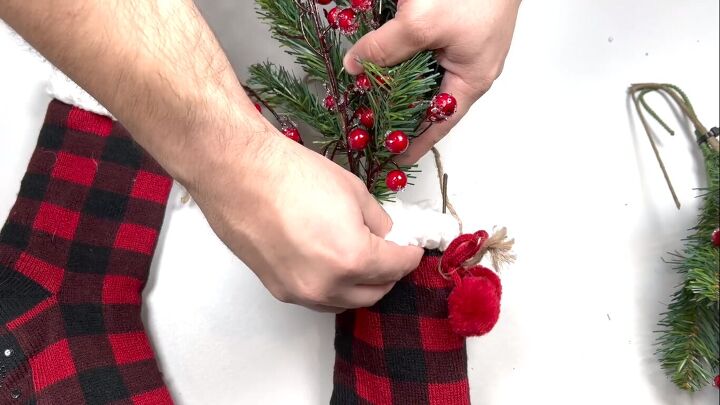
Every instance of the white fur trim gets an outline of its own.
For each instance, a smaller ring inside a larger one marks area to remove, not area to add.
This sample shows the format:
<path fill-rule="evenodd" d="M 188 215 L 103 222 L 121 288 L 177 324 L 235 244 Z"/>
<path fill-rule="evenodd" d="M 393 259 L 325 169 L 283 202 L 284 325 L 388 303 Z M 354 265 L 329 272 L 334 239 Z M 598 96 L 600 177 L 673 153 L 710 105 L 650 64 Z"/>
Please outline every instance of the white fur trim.
<path fill-rule="evenodd" d="M 90 95 L 78 85 L 53 66 L 47 88 L 47 92 L 50 96 L 63 102 L 91 112 L 109 117 L 115 119 L 106 108 L 105 108 Z"/>
<path fill-rule="evenodd" d="M 459 224 L 451 215 L 442 213 L 432 208 L 429 201 L 410 204 L 399 201 L 391 203 L 384 203 L 383 207 L 393 221 L 393 226 L 390 232 L 384 239 L 403 246 L 417 246 L 429 249 L 439 249 L 444 251 L 452 241 L 460 235 Z"/>
<path fill-rule="evenodd" d="M 16 41 L 19 48 L 24 49 L 27 53 L 37 57 L 43 63 L 49 67 L 50 74 L 46 91 L 50 96 L 63 102 L 94 113 L 110 117 L 114 119 L 107 109 L 105 108 L 84 90 L 51 64 L 21 37 L 0 19 L 0 34 L 3 31 L 10 31 L 10 37 Z"/>

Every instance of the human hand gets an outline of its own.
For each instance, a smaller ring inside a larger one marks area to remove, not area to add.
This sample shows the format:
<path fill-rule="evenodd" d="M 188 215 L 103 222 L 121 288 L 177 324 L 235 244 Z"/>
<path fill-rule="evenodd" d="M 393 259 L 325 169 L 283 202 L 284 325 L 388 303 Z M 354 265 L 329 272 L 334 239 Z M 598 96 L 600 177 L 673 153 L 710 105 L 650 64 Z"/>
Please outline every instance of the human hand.
<path fill-rule="evenodd" d="M 188 186 L 193 197 L 218 235 L 236 255 L 252 269 L 272 294 L 281 301 L 298 304 L 321 311 L 340 312 L 344 309 L 371 306 L 386 294 L 398 280 L 417 267 L 423 253 L 421 248 L 400 246 L 382 240 L 392 226 L 390 218 L 357 178 L 329 160 L 287 139 L 268 124 L 263 133 L 255 133 L 252 139 L 261 140 L 261 146 L 228 141 L 223 153 L 227 156 L 209 167 L 203 167 Z"/>
<path fill-rule="evenodd" d="M 458 111 L 445 124 L 435 125 L 412 142 L 406 153 L 394 159 L 400 164 L 414 164 L 449 132 L 467 112 L 472 105 L 488 90 L 501 73 L 511 42 L 518 11 L 521 0 L 462 0 L 448 3 L 436 0 L 399 0 L 396 16 L 378 29 L 361 38 L 346 54 L 344 64 L 347 71 L 352 74 L 360 74 L 363 69 L 358 61 L 369 61 L 382 66 L 390 66 L 400 63 L 422 50 L 436 50 L 438 62 L 446 70 L 440 91 L 452 94 L 458 100 Z"/>

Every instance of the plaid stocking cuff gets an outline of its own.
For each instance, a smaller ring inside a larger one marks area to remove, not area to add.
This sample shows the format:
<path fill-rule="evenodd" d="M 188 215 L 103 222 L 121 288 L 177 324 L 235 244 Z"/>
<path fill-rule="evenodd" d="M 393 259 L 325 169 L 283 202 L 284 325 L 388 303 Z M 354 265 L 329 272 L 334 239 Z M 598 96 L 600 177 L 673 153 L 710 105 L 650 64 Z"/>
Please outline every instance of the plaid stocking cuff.
<path fill-rule="evenodd" d="M 336 356 L 334 388 L 330 404 L 337 405 L 369 404 L 378 405 L 465 405 L 470 403 L 467 373 L 467 361 L 465 339 L 453 332 L 448 317 L 448 298 L 454 286 L 453 281 L 443 278 L 438 270 L 442 254 L 437 251 L 426 251 L 418 269 L 397 284 L 389 294 L 371 308 L 348 311 L 337 316 L 335 342 Z"/>
<path fill-rule="evenodd" d="M 16 202 L 0 235 L 0 404 L 65 404 L 166 405 L 173 403 L 164 384 L 140 316 L 142 295 L 164 215 L 165 206 L 172 183 L 168 176 L 130 137 L 122 126 L 106 118 L 53 100 L 49 106 L 46 119 Z"/>

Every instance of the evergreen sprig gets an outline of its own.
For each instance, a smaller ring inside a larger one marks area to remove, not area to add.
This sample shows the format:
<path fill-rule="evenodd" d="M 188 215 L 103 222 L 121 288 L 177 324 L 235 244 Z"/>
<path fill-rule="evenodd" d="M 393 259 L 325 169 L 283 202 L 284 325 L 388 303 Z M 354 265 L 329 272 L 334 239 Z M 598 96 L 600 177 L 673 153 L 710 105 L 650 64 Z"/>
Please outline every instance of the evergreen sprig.
<path fill-rule="evenodd" d="M 258 16 L 269 26 L 273 38 L 281 43 L 287 53 L 295 57 L 297 62 L 313 80 L 327 81 L 328 77 L 323 58 L 318 33 L 307 14 L 302 13 L 295 0 L 256 0 Z M 342 70 L 342 50 L 339 46 L 341 39 L 338 33 L 330 31 L 326 34 L 328 39 L 333 45 L 329 51 L 332 62 L 337 72 Z"/>
<path fill-rule="evenodd" d="M 341 131 L 333 117 L 333 114 L 323 107 L 317 97 L 310 90 L 307 85 L 303 83 L 291 73 L 281 66 L 276 66 L 269 62 L 252 65 L 249 70 L 250 76 L 248 82 L 263 98 L 270 105 L 288 115 L 304 122 L 316 129 L 324 136 L 332 137 Z"/>
<path fill-rule="evenodd" d="M 394 16 L 396 5 L 390 0 L 376 0 L 374 11 L 358 14 L 359 29 L 353 35 L 343 36 L 325 25 L 326 18 L 321 19 L 323 25 L 318 27 L 319 11 L 314 0 L 256 0 L 259 17 L 269 25 L 272 34 L 308 75 L 309 82 L 319 81 L 326 86 L 326 94 L 313 92 L 307 84 L 308 80 L 300 80 L 285 69 L 268 62 L 251 66 L 249 84 L 269 106 L 282 112 L 291 119 L 306 122 L 324 137 L 319 143 L 325 156 L 345 165 L 363 181 L 378 200 L 391 200 L 395 195 L 382 181 L 390 170 L 401 169 L 412 179 L 413 167 L 399 167 L 392 162 L 392 156 L 384 146 L 385 137 L 389 132 L 399 130 L 411 137 L 417 136 L 425 119 L 429 101 L 438 89 L 440 78 L 436 61 L 431 52 L 423 52 L 394 67 L 383 68 L 367 63 L 364 70 L 374 85 L 370 91 L 364 93 L 353 90 L 354 78 L 344 71 L 342 60 L 347 48 L 368 32 Z M 347 146 L 347 133 L 359 124 L 353 113 L 360 105 L 370 107 L 374 112 L 375 126 L 368 129 L 372 140 L 364 151 L 350 151 Z M 340 106 L 336 112 L 327 111 L 321 101 L 328 95 L 335 97 Z M 341 8 L 349 6 L 349 0 L 339 0 L 335 3 Z"/>
<path fill-rule="evenodd" d="M 687 95 L 675 85 L 667 84 L 646 83 L 633 85 L 630 89 L 638 113 L 664 172 L 664 166 L 660 159 L 643 112 L 647 113 L 671 133 L 669 127 L 645 101 L 643 96 L 652 92 L 662 92 L 670 98 L 693 124 L 698 139 L 704 139 L 700 144 L 708 181 L 707 187 L 702 189 L 699 197 L 703 199 L 703 205 L 699 215 L 697 225 L 691 229 L 692 233 L 684 240 L 684 247 L 681 253 L 673 253 L 670 262 L 682 277 L 678 290 L 673 294 L 667 310 L 661 315 L 657 354 L 662 367 L 674 383 L 683 390 L 698 391 L 710 383 L 718 372 L 720 357 L 719 343 L 720 337 L 720 248 L 712 244 L 712 233 L 720 226 L 720 146 L 715 138 L 704 138 L 708 131 L 699 121 Z M 666 174 L 666 179 L 674 196 L 674 191 Z"/>
<path fill-rule="evenodd" d="M 685 241 L 685 247 L 682 254 L 676 254 L 671 262 L 683 277 L 679 290 L 674 294 L 668 308 L 659 324 L 662 328 L 658 343 L 659 347 L 658 351 L 662 367 L 678 387 L 691 391 L 700 390 L 709 383 L 718 372 L 720 327 L 718 319 L 720 308 L 719 278 L 720 264 L 720 249 L 710 243 L 713 230 L 718 229 L 720 198 L 720 154 L 706 145 L 702 146 L 708 180 L 708 185 L 703 194 L 703 207 L 700 213 L 698 225 L 693 228 L 693 232 Z"/>

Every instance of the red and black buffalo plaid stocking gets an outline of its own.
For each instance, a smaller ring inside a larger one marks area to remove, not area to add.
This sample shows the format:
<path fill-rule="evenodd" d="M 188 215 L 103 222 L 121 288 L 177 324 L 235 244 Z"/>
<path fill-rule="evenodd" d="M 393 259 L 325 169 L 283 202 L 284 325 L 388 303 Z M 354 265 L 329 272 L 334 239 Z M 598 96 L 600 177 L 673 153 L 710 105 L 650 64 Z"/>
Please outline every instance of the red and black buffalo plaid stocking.
<path fill-rule="evenodd" d="M 54 101 L 49 106 L 45 122 L 14 207 L 0 234 L 0 404 L 25 404 L 48 405 L 63 404 L 166 405 L 172 403 L 141 320 L 141 296 L 157 241 L 172 180 L 152 159 L 133 142 L 121 125 L 103 117 Z"/>
<path fill-rule="evenodd" d="M 336 353 L 334 388 L 331 405 L 465 405 L 470 404 L 465 339 L 452 331 L 448 316 L 448 297 L 455 284 L 441 276 L 438 270 L 441 253 L 437 251 L 426 251 L 418 269 L 398 283 L 389 294 L 371 308 L 348 311 L 337 316 L 335 343 Z"/>

